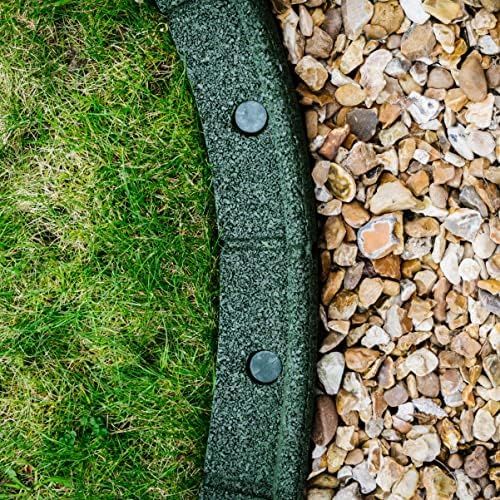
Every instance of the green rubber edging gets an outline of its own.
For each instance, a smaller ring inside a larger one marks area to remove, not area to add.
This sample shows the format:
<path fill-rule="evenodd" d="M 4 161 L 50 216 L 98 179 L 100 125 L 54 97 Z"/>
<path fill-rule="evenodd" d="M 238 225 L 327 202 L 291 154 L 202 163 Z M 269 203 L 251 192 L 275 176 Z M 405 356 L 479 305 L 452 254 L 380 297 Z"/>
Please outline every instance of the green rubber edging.
<path fill-rule="evenodd" d="M 205 476 L 201 497 L 205 499 L 302 499 L 309 452 L 318 308 L 316 262 L 313 252 L 315 237 L 313 198 L 304 131 L 290 73 L 268 0 L 158 0 L 160 8 L 166 13 L 175 43 L 186 65 L 203 128 L 208 155 L 213 168 L 217 220 L 221 241 L 219 334 L 215 391 L 205 463 Z M 234 111 L 240 102 L 254 100 L 264 105 L 268 114 L 268 126 L 257 136 L 245 136 L 233 124 Z M 269 385 L 257 385 L 248 374 L 247 364 L 251 354 L 262 350 L 274 351 L 282 361 L 283 369 L 277 381 Z"/>

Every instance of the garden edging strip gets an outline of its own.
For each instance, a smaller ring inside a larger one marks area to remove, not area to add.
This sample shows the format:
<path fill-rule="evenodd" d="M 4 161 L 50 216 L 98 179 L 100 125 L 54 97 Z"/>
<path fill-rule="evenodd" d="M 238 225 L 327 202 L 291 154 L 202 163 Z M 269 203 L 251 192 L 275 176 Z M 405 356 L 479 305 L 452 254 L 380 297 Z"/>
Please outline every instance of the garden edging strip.
<path fill-rule="evenodd" d="M 218 226 L 221 244 L 220 271 L 220 310 L 216 384 L 205 465 L 205 479 L 201 496 L 206 499 L 289 499 L 302 497 L 309 448 L 314 360 L 317 324 L 317 277 L 313 246 L 315 238 L 313 198 L 304 132 L 287 63 L 271 12 L 271 5 L 265 0 L 158 0 L 160 7 L 168 16 L 169 26 L 178 49 L 185 61 L 203 128 L 208 155 L 212 165 Z M 234 114 L 237 107 L 248 100 L 260 103 L 267 113 L 267 125 L 254 135 L 245 134 L 235 125 Z M 248 372 L 253 353 L 265 350 L 283 368 L 275 370 L 269 384 L 258 383 L 259 374 Z"/>

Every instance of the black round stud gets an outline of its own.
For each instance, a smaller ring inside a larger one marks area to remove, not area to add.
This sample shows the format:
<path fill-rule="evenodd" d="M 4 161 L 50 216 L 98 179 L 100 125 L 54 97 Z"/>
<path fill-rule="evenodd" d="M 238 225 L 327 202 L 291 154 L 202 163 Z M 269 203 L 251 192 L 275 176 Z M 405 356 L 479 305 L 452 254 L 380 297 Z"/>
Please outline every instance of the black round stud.
<path fill-rule="evenodd" d="M 248 364 L 248 368 L 251 376 L 254 381 L 261 384 L 270 384 L 276 381 L 282 372 L 282 364 L 276 353 L 264 350 L 255 353 L 250 356 Z"/>
<path fill-rule="evenodd" d="M 263 105 L 257 101 L 249 100 L 238 105 L 234 114 L 234 122 L 240 131 L 245 134 L 252 135 L 257 134 L 263 130 L 266 126 L 268 117 L 267 112 Z"/>

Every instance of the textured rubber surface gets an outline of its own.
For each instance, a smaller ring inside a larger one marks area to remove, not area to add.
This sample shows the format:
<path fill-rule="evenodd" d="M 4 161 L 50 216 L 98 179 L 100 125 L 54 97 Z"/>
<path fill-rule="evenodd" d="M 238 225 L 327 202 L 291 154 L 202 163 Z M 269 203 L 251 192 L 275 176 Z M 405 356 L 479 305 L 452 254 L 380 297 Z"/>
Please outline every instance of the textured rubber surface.
<path fill-rule="evenodd" d="M 220 317 L 216 385 L 205 465 L 205 478 L 202 494 L 203 499 L 293 499 L 302 497 L 309 448 L 314 358 L 317 323 L 317 303 L 315 259 L 312 250 L 315 237 L 312 188 L 310 181 L 305 138 L 288 68 L 270 9 L 270 2 L 264 0 L 159 0 L 180 53 L 185 60 L 203 127 L 209 158 L 213 165 L 217 218 L 221 241 L 220 288 Z M 265 130 L 254 137 L 241 134 L 233 123 L 234 109 L 245 100 L 255 100 L 263 104 L 269 115 Z M 282 375 L 272 385 L 260 385 L 253 382 L 247 371 L 248 357 L 262 349 L 277 353 L 283 365 Z"/>

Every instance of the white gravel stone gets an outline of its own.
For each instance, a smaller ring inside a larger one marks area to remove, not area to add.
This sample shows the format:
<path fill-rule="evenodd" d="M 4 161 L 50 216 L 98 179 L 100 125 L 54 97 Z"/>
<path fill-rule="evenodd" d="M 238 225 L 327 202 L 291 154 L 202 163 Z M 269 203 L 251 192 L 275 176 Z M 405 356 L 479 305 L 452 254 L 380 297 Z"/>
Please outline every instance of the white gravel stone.
<path fill-rule="evenodd" d="M 438 365 L 438 359 L 428 348 L 422 348 L 417 350 L 413 353 L 408 356 L 404 362 L 407 369 L 416 375 L 421 377 L 427 375 L 436 369 Z"/>
<path fill-rule="evenodd" d="M 423 8 L 421 0 L 400 0 L 400 4 L 406 16 L 413 22 L 417 24 L 423 24 L 431 17 Z"/>
<path fill-rule="evenodd" d="M 481 408 L 476 412 L 473 424 L 472 431 L 475 438 L 481 441 L 487 441 L 491 439 L 496 432 L 496 428 L 495 421 L 492 415 L 486 410 Z"/>
<path fill-rule="evenodd" d="M 323 385 L 327 394 L 334 395 L 338 393 L 345 367 L 345 363 L 343 355 L 338 352 L 333 352 L 328 354 L 327 354 L 320 359 L 317 365 L 318 378 Z"/>
<path fill-rule="evenodd" d="M 441 270 L 448 281 L 454 285 L 458 285 L 461 280 L 459 271 L 460 251 L 460 245 L 454 244 L 449 244 L 442 259 L 439 262 Z"/>
<path fill-rule="evenodd" d="M 471 129 L 466 129 L 467 144 L 472 152 L 479 156 L 485 157 L 489 155 L 494 151 L 495 147 L 495 141 L 493 137 L 490 133 L 484 131 Z"/>
<path fill-rule="evenodd" d="M 481 269 L 479 265 L 475 260 L 470 258 L 465 258 L 467 259 L 463 259 L 458 268 L 461 279 L 465 281 L 472 281 L 478 279 Z"/>
<path fill-rule="evenodd" d="M 466 208 L 459 208 L 447 217 L 444 222 L 444 226 L 448 231 L 457 236 L 471 242 L 474 240 L 482 224 L 483 220 L 479 212 L 478 211 Z"/>
<path fill-rule="evenodd" d="M 388 344 L 391 340 L 390 336 L 380 327 L 375 325 L 369 328 L 366 333 L 361 342 L 362 345 L 368 348 L 374 347 L 378 345 L 384 345 Z"/>
<path fill-rule="evenodd" d="M 415 121 L 419 124 L 424 124 L 437 117 L 441 108 L 441 106 L 438 100 L 427 97 L 412 91 L 409 96 L 410 104 L 407 109 Z"/>
<path fill-rule="evenodd" d="M 391 52 L 385 49 L 380 49 L 371 53 L 366 59 L 360 70 L 360 83 L 365 90 L 367 94 L 365 101 L 366 106 L 369 108 L 377 98 L 386 85 L 386 81 L 383 74 L 385 68 L 392 58 Z"/>
<path fill-rule="evenodd" d="M 473 152 L 470 147 L 465 128 L 461 125 L 456 126 L 448 128 L 448 138 L 451 144 L 457 153 L 464 158 L 468 160 L 473 160 L 474 156 Z"/>

